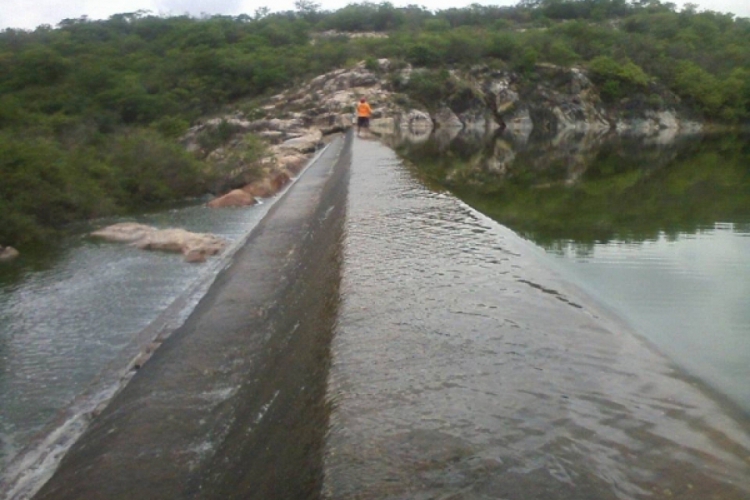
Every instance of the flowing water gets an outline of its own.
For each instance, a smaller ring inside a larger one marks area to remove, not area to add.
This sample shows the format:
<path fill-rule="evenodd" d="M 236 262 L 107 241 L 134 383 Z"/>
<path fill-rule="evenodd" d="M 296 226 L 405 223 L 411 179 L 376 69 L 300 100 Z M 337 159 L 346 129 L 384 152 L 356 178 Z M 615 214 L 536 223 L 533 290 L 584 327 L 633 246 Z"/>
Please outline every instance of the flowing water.
<path fill-rule="evenodd" d="M 15 459 L 17 467 L 40 466 L 47 460 L 55 461 L 55 450 L 64 451 L 87 424 L 85 415 L 110 396 L 119 387 L 129 361 L 158 335 L 164 335 L 181 324 L 218 271 L 271 204 L 267 203 L 253 207 L 225 210 L 210 210 L 201 204 L 126 219 L 162 228 L 179 227 L 198 232 L 211 232 L 228 240 L 228 251 L 202 265 L 187 265 L 179 255 L 141 251 L 129 246 L 94 241 L 83 234 L 70 238 L 53 256 L 25 257 L 3 266 L 0 287 L 0 470 L 6 471 Z M 97 221 L 96 228 L 123 220 L 109 219 Z"/>
<path fill-rule="evenodd" d="M 709 498 L 740 499 L 750 496 L 750 436 L 745 415 L 730 417 L 722 406 L 686 380 L 626 326 L 583 291 L 556 275 L 547 256 L 537 247 L 447 193 L 425 188 L 383 145 L 355 142 L 350 188 L 339 323 L 334 339 L 329 395 L 332 400 L 331 430 L 327 441 L 324 497 L 334 499 L 368 498 L 557 499 Z M 449 163 L 457 157 L 444 150 Z"/>

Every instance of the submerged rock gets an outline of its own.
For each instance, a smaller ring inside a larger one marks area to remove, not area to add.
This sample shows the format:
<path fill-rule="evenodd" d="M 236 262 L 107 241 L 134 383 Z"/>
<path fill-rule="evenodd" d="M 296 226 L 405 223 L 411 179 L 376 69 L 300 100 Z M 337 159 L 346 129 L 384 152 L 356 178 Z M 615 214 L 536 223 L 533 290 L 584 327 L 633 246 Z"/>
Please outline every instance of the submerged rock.
<path fill-rule="evenodd" d="M 194 233 L 180 228 L 172 228 L 160 230 L 151 226 L 135 223 L 118 223 L 93 232 L 91 236 L 113 242 L 128 243 L 140 249 L 172 252 L 184 254 L 186 262 L 204 262 L 207 256 L 215 255 L 221 252 L 226 245 L 226 241 L 212 234 L 202 233 Z"/>

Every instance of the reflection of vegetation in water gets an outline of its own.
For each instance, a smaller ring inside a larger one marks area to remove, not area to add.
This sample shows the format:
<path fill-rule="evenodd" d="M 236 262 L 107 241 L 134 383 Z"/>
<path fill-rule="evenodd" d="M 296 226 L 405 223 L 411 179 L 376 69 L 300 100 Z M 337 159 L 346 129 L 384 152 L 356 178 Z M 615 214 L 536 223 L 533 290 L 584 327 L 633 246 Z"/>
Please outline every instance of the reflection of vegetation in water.
<path fill-rule="evenodd" d="M 471 147 L 459 140 L 454 147 L 442 148 L 435 143 L 399 147 L 399 151 L 417 166 L 420 175 L 449 189 L 474 207 L 551 250 L 571 242 L 582 252 L 596 242 L 606 242 L 613 239 L 637 242 L 655 238 L 663 233 L 672 238 L 683 232 L 694 232 L 718 222 L 750 223 L 750 150 L 742 136 L 727 135 L 719 137 L 690 137 L 668 147 L 651 145 L 632 139 L 617 138 L 597 145 L 582 146 L 583 138 L 557 145 L 535 143 L 515 149 L 502 137 Z"/>

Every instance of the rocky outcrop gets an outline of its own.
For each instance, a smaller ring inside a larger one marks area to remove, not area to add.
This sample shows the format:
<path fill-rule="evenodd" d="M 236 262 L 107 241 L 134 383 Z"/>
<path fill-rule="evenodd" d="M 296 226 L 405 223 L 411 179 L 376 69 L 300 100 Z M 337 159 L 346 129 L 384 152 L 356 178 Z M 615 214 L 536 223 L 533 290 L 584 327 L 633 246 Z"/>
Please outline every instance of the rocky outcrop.
<path fill-rule="evenodd" d="M 9 261 L 19 257 L 20 253 L 14 248 L 10 246 L 4 246 L 0 245 L 0 261 Z"/>
<path fill-rule="evenodd" d="M 300 135 L 290 138 L 279 144 L 272 147 L 272 151 L 279 157 L 291 154 L 295 154 L 314 153 L 322 144 L 323 132 L 318 129 L 312 128 L 302 130 Z"/>
<path fill-rule="evenodd" d="M 393 81 L 406 85 L 420 70 L 409 66 L 397 68 L 387 59 L 380 59 L 374 69 L 362 62 L 351 68 L 340 69 L 315 77 L 304 84 L 276 95 L 254 112 L 261 112 L 264 117 L 251 119 L 239 112 L 220 118 L 215 118 L 193 128 L 185 138 L 188 149 L 201 150 L 199 135 L 219 126 L 231 131 L 239 137 L 205 155 L 214 162 L 227 162 L 232 150 L 242 147 L 242 136 L 249 133 L 261 138 L 268 146 L 269 157 L 254 165 L 239 164 L 228 170 L 234 178 L 221 191 L 230 193 L 208 205 L 214 207 L 235 206 L 252 202 L 237 191 L 261 198 L 272 196 L 305 165 L 310 156 L 323 145 L 326 135 L 344 131 L 354 124 L 354 107 L 361 97 L 366 97 L 372 108 L 371 131 L 382 137 L 402 137 L 414 142 L 425 141 L 433 135 L 443 142 L 468 133 L 478 136 L 490 134 L 500 127 L 511 133 L 515 144 L 525 144 L 533 133 L 550 139 L 571 134 L 598 135 L 611 132 L 644 136 L 655 142 L 669 141 L 678 134 L 699 132 L 700 125 L 683 117 L 678 111 L 662 103 L 677 103 L 677 98 L 658 96 L 651 101 L 647 96 L 637 96 L 619 103 L 605 103 L 584 69 L 538 63 L 534 80 L 510 71 L 479 66 L 467 71 L 452 71 L 448 73 L 451 83 L 445 89 L 453 89 L 432 109 L 416 108 L 414 100 L 395 91 Z M 648 102 L 662 102 L 661 109 L 650 108 Z M 504 160 L 491 169 L 503 170 Z"/>
<path fill-rule="evenodd" d="M 140 249 L 180 253 L 184 256 L 185 260 L 192 263 L 205 261 L 207 257 L 220 253 L 226 245 L 226 241 L 212 234 L 196 233 L 177 228 L 164 229 L 160 230 L 151 226 L 135 223 L 118 223 L 93 232 L 91 236 L 113 242 L 127 243 Z"/>

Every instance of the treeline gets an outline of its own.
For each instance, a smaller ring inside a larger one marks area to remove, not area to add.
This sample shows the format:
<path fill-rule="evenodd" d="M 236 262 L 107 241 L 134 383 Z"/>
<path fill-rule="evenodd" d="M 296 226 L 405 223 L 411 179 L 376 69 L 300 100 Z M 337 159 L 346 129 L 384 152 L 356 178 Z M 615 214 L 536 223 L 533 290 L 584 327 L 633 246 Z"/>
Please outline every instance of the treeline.
<path fill-rule="evenodd" d="M 750 21 L 715 12 L 677 11 L 674 4 L 657 1 L 593 0 L 525 0 L 513 7 L 479 6 L 433 12 L 417 6 L 398 8 L 388 3 L 353 4 L 336 11 L 324 11 L 308 0 L 299 0 L 294 11 L 271 13 L 264 9 L 242 16 L 160 17 L 144 12 L 120 14 L 99 22 L 84 18 L 63 20 L 57 27 L 42 26 L 33 31 L 6 29 L 0 37 L 0 244 L 17 244 L 41 239 L 70 220 L 104 215 L 200 193 L 210 182 L 211 171 L 200 157 L 186 153 L 175 142 L 196 119 L 231 106 L 253 117 L 262 97 L 334 68 L 383 57 L 432 69 L 431 75 L 447 75 L 446 68 L 482 64 L 515 70 L 533 81 L 536 62 L 586 66 L 602 90 L 602 97 L 613 102 L 637 92 L 648 96 L 654 82 L 667 87 L 708 120 L 743 122 L 750 116 Z M 430 92 L 439 100 L 441 80 L 415 81 L 411 91 Z M 386 37 L 350 37 L 352 32 L 378 32 Z"/>

